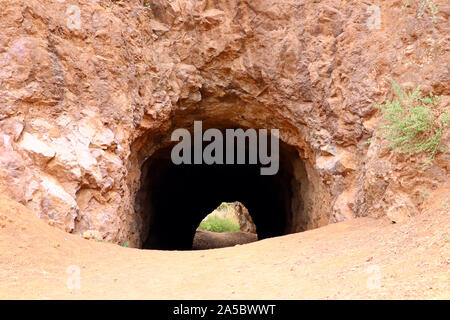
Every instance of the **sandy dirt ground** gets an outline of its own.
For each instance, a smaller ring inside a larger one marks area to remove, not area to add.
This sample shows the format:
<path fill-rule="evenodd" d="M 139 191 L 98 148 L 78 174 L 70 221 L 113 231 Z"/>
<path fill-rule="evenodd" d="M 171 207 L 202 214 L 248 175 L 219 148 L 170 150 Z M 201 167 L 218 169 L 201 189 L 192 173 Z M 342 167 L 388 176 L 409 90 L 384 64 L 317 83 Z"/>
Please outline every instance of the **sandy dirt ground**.
<path fill-rule="evenodd" d="M 199 250 L 221 248 L 227 247 L 254 242 L 258 240 L 257 235 L 253 233 L 243 232 L 225 232 L 221 233 L 217 232 L 212 232 L 201 230 L 197 230 L 193 240 L 192 249 L 195 250 Z"/>
<path fill-rule="evenodd" d="M 0 195 L 0 299 L 237 299 L 384 299 L 402 298 L 449 299 L 449 246 L 450 239 L 449 210 L 444 199 L 430 197 L 429 203 L 430 209 L 402 224 L 393 224 L 385 218 L 377 219 L 361 218 L 309 231 L 222 249 L 178 252 L 170 251 L 142 250 L 84 239 L 79 236 L 68 234 L 49 226 L 21 205 Z"/>

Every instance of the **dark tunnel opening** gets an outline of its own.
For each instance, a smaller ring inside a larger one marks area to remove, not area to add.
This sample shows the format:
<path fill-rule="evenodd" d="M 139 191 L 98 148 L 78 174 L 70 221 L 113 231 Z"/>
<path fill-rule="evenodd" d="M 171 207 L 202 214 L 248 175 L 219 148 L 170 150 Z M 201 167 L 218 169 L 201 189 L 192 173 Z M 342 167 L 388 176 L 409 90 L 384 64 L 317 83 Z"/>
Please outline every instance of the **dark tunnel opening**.
<path fill-rule="evenodd" d="M 147 249 L 174 250 L 191 250 L 196 230 L 200 222 L 222 202 L 231 202 L 238 201 L 244 204 L 248 210 L 256 226 L 256 230 L 259 240 L 291 233 L 293 209 L 298 211 L 302 204 L 302 199 L 295 196 L 292 189 L 298 181 L 294 177 L 294 161 L 301 161 L 295 148 L 280 141 L 279 156 L 279 171 L 274 175 L 261 175 L 260 168 L 265 166 L 259 164 L 185 164 L 175 165 L 171 159 L 172 146 L 158 150 L 149 158 L 145 162 L 142 167 L 141 187 L 137 199 L 143 215 L 142 219 L 145 226 L 142 248 Z M 296 192 L 301 187 L 296 186 Z M 293 206 L 292 199 L 296 199 Z"/>

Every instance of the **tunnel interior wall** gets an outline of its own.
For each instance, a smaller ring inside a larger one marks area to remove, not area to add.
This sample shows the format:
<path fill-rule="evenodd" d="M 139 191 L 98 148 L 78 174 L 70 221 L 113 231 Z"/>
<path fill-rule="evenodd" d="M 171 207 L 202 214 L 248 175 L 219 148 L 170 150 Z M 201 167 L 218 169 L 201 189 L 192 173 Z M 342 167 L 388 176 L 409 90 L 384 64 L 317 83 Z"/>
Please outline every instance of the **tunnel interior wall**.
<path fill-rule="evenodd" d="M 325 201 L 318 191 L 317 181 L 311 180 L 304 161 L 296 148 L 281 141 L 279 159 L 280 163 L 278 173 L 272 176 L 264 176 L 260 174 L 261 165 L 216 165 L 173 165 L 170 156 L 172 146 L 158 149 L 142 163 L 139 192 L 138 190 L 135 204 L 136 217 L 141 221 L 140 246 L 144 248 L 177 250 L 182 249 L 190 249 L 195 232 L 201 220 L 222 202 L 240 201 L 246 206 L 255 222 L 259 239 L 267 238 L 306 230 L 327 224 L 329 219 L 326 215 L 315 211 L 316 201 Z"/>

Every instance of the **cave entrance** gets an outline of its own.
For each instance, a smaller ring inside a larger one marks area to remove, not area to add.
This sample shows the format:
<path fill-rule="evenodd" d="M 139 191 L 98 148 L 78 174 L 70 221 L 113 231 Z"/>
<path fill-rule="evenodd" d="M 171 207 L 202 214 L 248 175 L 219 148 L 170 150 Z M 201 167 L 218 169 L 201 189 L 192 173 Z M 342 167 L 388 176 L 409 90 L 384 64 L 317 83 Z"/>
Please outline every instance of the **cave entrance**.
<path fill-rule="evenodd" d="M 303 162 L 295 148 L 279 140 L 279 171 L 274 175 L 261 175 L 261 164 L 194 164 L 174 164 L 171 159 L 171 152 L 173 145 L 155 151 L 142 165 L 140 189 L 136 197 L 135 210 L 140 215 L 144 228 L 141 235 L 143 249 L 175 250 L 192 250 L 193 239 L 200 222 L 221 203 L 239 201 L 247 208 L 256 227 L 256 231 L 259 240 L 305 230 L 307 229 L 303 216 L 304 203 L 302 192 L 308 183 Z"/>

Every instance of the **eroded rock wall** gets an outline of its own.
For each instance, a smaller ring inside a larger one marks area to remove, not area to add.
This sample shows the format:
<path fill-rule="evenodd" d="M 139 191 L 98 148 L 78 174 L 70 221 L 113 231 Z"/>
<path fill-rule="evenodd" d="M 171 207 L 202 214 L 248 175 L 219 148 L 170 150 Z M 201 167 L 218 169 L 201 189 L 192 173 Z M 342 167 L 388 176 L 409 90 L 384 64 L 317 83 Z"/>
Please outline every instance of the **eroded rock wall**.
<path fill-rule="evenodd" d="M 426 191 L 448 183 L 449 155 L 439 154 L 432 165 L 418 168 L 414 159 L 405 159 L 386 152 L 379 137 L 367 142 L 379 124 L 379 116 L 370 100 L 381 101 L 390 95 L 386 77 L 391 76 L 404 85 L 422 84 L 424 89 L 443 96 L 441 107 L 448 107 L 449 60 L 448 21 L 450 10 L 446 1 L 435 1 L 441 9 L 434 22 L 426 15 L 418 18 L 414 7 L 402 9 L 402 1 L 336 1 L 256 0 L 176 1 L 162 0 L 118 2 L 112 1 L 0 0 L 0 29 L 0 191 L 31 208 L 38 216 L 69 232 L 99 231 L 106 240 L 138 246 L 142 243 L 143 220 L 134 210 L 134 200 L 140 184 L 140 167 L 151 154 L 167 143 L 172 129 L 189 125 L 194 120 L 203 120 L 211 125 L 228 123 L 254 128 L 279 128 L 284 142 L 296 147 L 306 165 L 298 175 L 307 176 L 308 188 L 308 209 L 318 217 L 310 227 L 360 216 L 380 216 L 398 206 L 417 212 Z"/>

